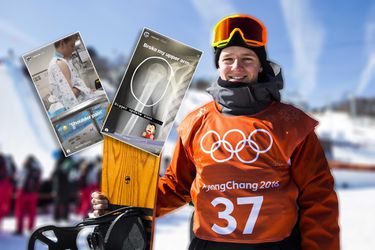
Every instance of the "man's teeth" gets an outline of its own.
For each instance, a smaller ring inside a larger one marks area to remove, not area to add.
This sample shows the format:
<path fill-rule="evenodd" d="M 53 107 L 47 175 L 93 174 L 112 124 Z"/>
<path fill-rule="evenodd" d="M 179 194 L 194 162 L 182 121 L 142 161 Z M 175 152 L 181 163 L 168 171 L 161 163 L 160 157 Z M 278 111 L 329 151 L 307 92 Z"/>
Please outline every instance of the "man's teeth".
<path fill-rule="evenodd" d="M 243 77 L 230 77 L 231 79 L 238 80 L 244 79 L 246 77 L 241 76 Z"/>

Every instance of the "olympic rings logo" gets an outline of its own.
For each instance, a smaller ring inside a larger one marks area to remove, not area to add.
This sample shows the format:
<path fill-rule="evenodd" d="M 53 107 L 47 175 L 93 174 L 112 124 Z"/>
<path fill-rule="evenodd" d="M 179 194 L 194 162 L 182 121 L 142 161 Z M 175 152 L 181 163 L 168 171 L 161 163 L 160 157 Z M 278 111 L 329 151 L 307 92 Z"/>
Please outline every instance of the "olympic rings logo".
<path fill-rule="evenodd" d="M 225 133 L 221 140 L 219 133 L 213 130 L 210 130 L 205 133 L 201 139 L 200 146 L 203 152 L 210 155 L 213 160 L 219 163 L 225 162 L 233 158 L 234 155 L 243 163 L 247 164 L 255 162 L 258 158 L 260 154 L 268 152 L 272 148 L 273 141 L 272 137 L 268 131 L 264 129 L 256 129 L 250 133 L 248 137 L 246 137 L 245 133 L 238 129 L 231 129 Z M 269 144 L 267 148 L 263 150 L 261 150 L 259 145 L 252 139 L 257 133 L 265 133 L 269 138 Z M 254 158 L 250 160 L 245 160 L 241 158 L 239 154 L 246 146 L 247 144 L 256 154 Z M 243 139 L 238 142 L 234 147 L 231 143 L 226 140 L 227 136 L 231 133 L 239 133 Z M 208 151 L 203 145 L 205 139 L 209 134 L 213 134 L 217 137 L 217 141 L 212 144 Z M 226 151 L 230 153 L 228 157 L 224 159 L 217 159 L 214 154 L 222 145 Z"/>

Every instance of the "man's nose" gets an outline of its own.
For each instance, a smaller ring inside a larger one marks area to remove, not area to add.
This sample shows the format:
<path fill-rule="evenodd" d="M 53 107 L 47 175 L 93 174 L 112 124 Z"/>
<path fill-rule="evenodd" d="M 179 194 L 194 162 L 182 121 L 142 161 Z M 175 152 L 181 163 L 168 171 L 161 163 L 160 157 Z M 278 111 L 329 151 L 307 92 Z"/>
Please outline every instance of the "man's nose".
<path fill-rule="evenodd" d="M 232 65 L 232 70 L 236 69 L 240 69 L 243 68 L 242 62 L 238 59 L 235 59 Z"/>

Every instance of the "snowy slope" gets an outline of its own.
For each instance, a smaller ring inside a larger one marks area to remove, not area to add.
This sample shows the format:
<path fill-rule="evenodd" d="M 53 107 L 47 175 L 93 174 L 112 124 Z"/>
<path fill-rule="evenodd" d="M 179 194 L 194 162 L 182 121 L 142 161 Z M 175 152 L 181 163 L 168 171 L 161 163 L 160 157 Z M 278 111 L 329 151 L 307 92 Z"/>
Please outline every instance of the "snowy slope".
<path fill-rule="evenodd" d="M 361 118 L 357 117 L 353 118 L 347 113 L 329 110 L 319 114 L 314 114 L 315 119 L 319 120 L 319 125 L 317 128 L 317 133 L 319 137 L 327 139 L 332 142 L 333 149 L 332 147 L 333 158 L 336 160 L 349 163 L 375 164 L 375 119 L 370 117 Z"/>
<path fill-rule="evenodd" d="M 14 157 L 18 166 L 22 164 L 27 155 L 33 154 L 39 159 L 43 166 L 43 168 L 47 170 L 51 168 L 53 163 L 52 158 L 52 150 L 58 147 L 49 123 L 40 104 L 40 100 L 35 95 L 32 84 L 22 75 L 20 65 L 8 58 L 0 62 L 0 81 L 1 85 L 0 112 L 1 121 L 0 140 L 1 150 L 6 153 L 12 154 Z"/>
<path fill-rule="evenodd" d="M 375 187 L 365 189 L 354 189 L 340 190 L 338 194 L 340 209 L 341 244 L 343 250 L 371 250 L 375 249 L 375 239 L 374 235 L 375 227 L 374 223 L 375 219 L 374 206 L 375 208 Z"/>
<path fill-rule="evenodd" d="M 32 83 L 30 78 L 26 78 L 22 73 L 21 64 L 14 58 L 8 57 L 0 59 L 0 81 L 1 85 L 0 112 L 1 121 L 0 140 L 0 151 L 14 155 L 18 167 L 22 164 L 27 155 L 34 154 L 42 162 L 45 177 L 49 176 L 53 166 L 52 152 L 60 147 L 58 141 L 48 120 L 40 100 Z M 210 100 L 210 98 L 207 94 L 194 90 L 189 90 L 186 95 L 176 118 L 176 124 L 182 121 L 183 117 L 198 106 Z M 102 142 L 80 152 L 76 155 L 80 157 L 102 154 Z M 169 140 L 164 151 L 165 155 L 170 155 L 174 145 L 175 131 L 172 131 Z"/>
<path fill-rule="evenodd" d="M 337 192 L 339 200 L 340 212 L 341 244 L 341 250 L 371 250 L 375 249 L 375 238 L 373 235 L 375 228 L 375 214 L 373 210 L 375 206 L 375 200 L 369 197 L 375 197 L 375 184 L 374 186 L 361 189 L 339 189 Z M 156 227 L 156 239 L 154 247 L 155 250 L 166 250 L 187 249 L 189 242 L 188 233 L 190 216 L 192 211 L 191 207 L 185 206 L 184 208 L 164 217 L 158 219 Z"/>
<path fill-rule="evenodd" d="M 176 116 L 174 125 L 172 129 L 164 146 L 162 155 L 165 157 L 171 157 L 173 152 L 174 146 L 176 142 L 177 138 L 177 133 L 176 128 L 183 120 L 186 115 L 200 106 L 212 100 L 212 97 L 208 93 L 194 89 L 189 89 L 186 94 L 181 104 L 181 106 Z"/>
<path fill-rule="evenodd" d="M 1 150 L 14 156 L 17 163 L 21 164 L 27 155 L 31 153 L 35 154 L 42 163 L 45 170 L 45 176 L 51 170 L 53 162 L 51 156 L 53 149 L 58 148 L 58 144 L 43 110 L 40 105 L 40 100 L 33 94 L 34 88 L 21 74 L 20 65 L 12 61 L 3 60 L 0 64 L 0 113 L 1 121 L 0 140 Z M 348 171 L 334 171 L 334 175 L 338 184 L 343 183 L 347 181 L 353 183 L 353 187 L 361 187 L 361 189 L 338 189 L 338 194 L 340 202 L 340 215 L 342 250 L 360 250 L 375 249 L 375 237 L 371 236 L 374 230 L 375 214 L 373 210 L 375 202 L 371 197 L 375 197 L 375 178 L 372 173 L 365 176 Z M 335 153 L 352 160 L 358 160 L 375 163 L 375 155 L 372 150 L 375 143 L 375 131 L 372 121 L 361 122 L 359 126 L 344 114 L 331 114 L 317 118 L 322 122 L 318 129 L 319 134 L 329 136 L 345 146 L 348 141 L 353 145 L 363 146 L 346 151 Z M 192 208 L 186 205 L 181 209 L 157 220 L 155 246 L 155 250 L 186 249 L 189 243 L 189 224 Z M 0 234 L 0 250 L 5 246 L 7 250 L 20 249 L 26 249 L 27 236 L 14 236 L 10 234 L 14 229 L 14 218 L 7 218 L 2 225 L 4 229 Z M 177 123 L 181 122 L 184 116 L 198 106 L 211 100 L 207 94 L 193 90 L 189 90 L 176 117 Z M 164 156 L 170 155 L 177 136 L 174 128 L 164 149 Z M 91 156 L 102 153 L 102 144 L 98 144 L 78 154 Z M 51 216 L 38 216 L 37 226 L 53 223 Z"/>
<path fill-rule="evenodd" d="M 375 186 L 359 189 L 338 189 L 338 195 L 340 206 L 341 247 L 342 250 L 371 250 L 375 249 L 375 237 L 372 236 L 375 229 L 375 213 L 372 211 L 375 206 L 375 200 L 369 197 L 375 197 Z M 187 249 L 189 242 L 189 223 L 192 210 L 191 206 L 186 206 L 164 217 L 157 219 L 155 239 L 154 246 L 154 250 L 180 250 Z M 0 245 L 2 250 L 4 246 L 8 250 L 21 250 L 26 248 L 28 237 L 27 235 L 21 236 L 14 236 L 10 233 L 15 229 L 15 222 L 13 218 L 7 218 L 3 224 L 3 230 L 0 234 Z M 49 216 L 39 216 L 37 222 L 38 226 L 54 223 Z M 84 246 L 85 236 L 89 232 L 84 232 L 79 238 L 80 245 Z M 74 220 L 73 225 L 78 221 Z M 40 249 L 47 249 L 45 248 L 37 248 Z"/>
<path fill-rule="evenodd" d="M 21 167 L 26 157 L 30 154 L 34 154 L 41 163 L 43 167 L 43 178 L 49 177 L 53 167 L 54 161 L 52 156 L 54 151 L 60 149 L 60 145 L 51 125 L 44 110 L 42 103 L 30 78 L 23 75 L 21 64 L 16 59 L 8 57 L 0 60 L 0 81 L 1 85 L 0 106 L 1 127 L 0 134 L 0 151 L 14 156 L 17 166 Z M 79 153 L 75 156 L 84 157 L 89 157 L 101 154 L 102 150 L 102 143 L 98 143 Z"/>

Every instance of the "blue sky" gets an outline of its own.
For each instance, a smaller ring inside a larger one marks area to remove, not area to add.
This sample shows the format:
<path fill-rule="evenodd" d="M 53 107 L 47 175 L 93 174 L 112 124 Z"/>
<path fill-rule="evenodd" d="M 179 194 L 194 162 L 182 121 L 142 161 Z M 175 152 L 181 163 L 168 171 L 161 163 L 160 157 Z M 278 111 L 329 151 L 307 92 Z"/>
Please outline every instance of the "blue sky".
<path fill-rule="evenodd" d="M 91 1 L 22 1 L 12 0 L 0 7 L 0 57 L 5 56 L 8 49 L 12 48 L 18 56 L 73 32 L 80 31 L 86 45 L 94 47 L 99 54 L 110 59 L 121 53 L 130 57 L 141 28 L 147 27 L 204 51 L 202 60 L 198 67 L 195 77 L 213 80 L 217 75 L 213 62 L 213 53 L 209 45 L 214 24 L 222 17 L 234 13 L 245 13 L 253 15 L 263 21 L 268 29 L 269 42 L 267 46 L 269 58 L 282 65 L 285 84 L 284 95 L 290 98 L 298 96 L 313 106 L 319 106 L 354 94 L 358 96 L 375 96 L 375 1 L 301 0 L 270 0 L 266 1 L 244 0 L 199 0 L 183 1 L 161 0 Z"/>

